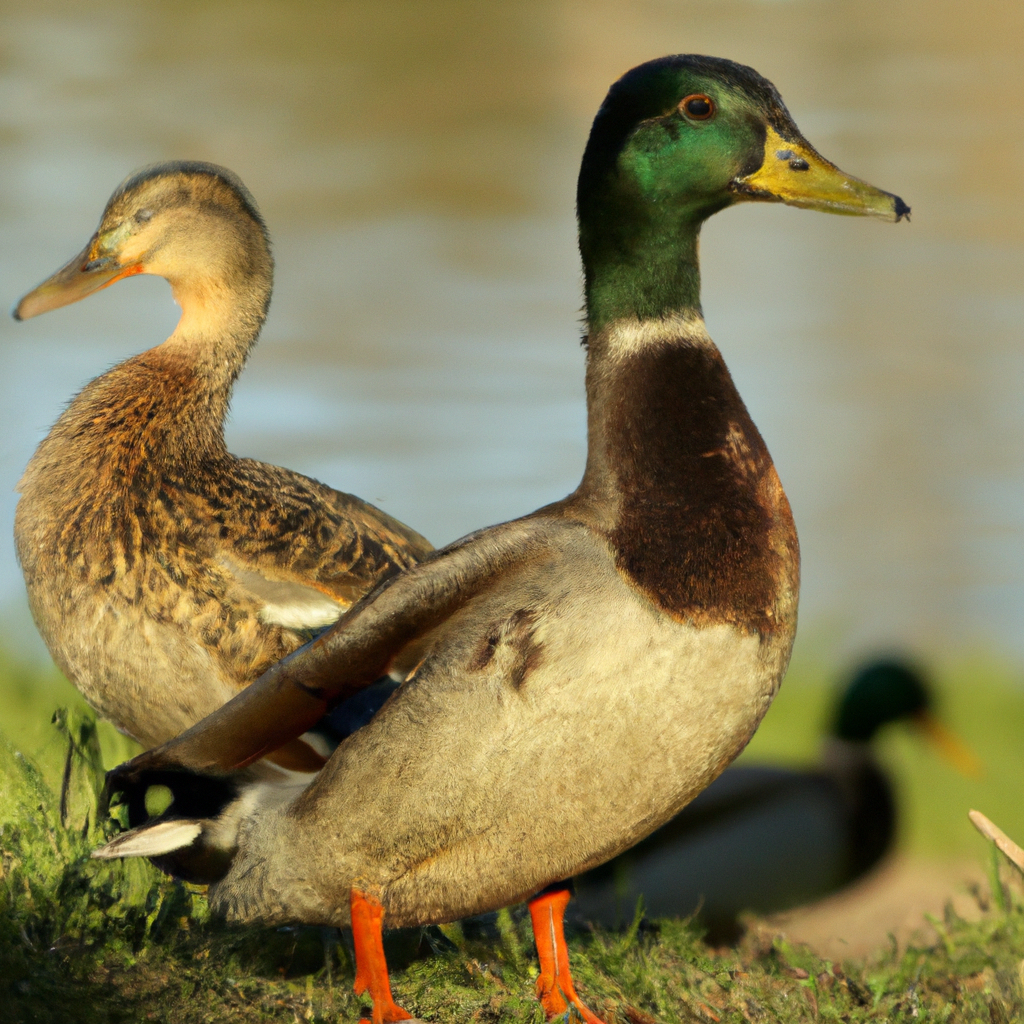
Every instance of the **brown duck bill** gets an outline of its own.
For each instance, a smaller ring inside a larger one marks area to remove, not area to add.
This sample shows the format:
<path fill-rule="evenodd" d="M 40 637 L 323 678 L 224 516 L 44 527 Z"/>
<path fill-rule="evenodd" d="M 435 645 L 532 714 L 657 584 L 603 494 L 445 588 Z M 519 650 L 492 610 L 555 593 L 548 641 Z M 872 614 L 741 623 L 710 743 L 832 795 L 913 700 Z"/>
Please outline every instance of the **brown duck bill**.
<path fill-rule="evenodd" d="M 98 238 L 94 237 L 85 249 L 49 278 L 22 298 L 11 312 L 14 319 L 21 321 L 77 301 L 125 277 L 144 272 L 141 263 L 122 265 L 114 254 L 105 254 L 99 251 Z"/>
<path fill-rule="evenodd" d="M 838 214 L 877 217 L 893 222 L 909 218 L 910 208 L 900 197 L 876 188 L 861 180 L 845 174 L 819 154 L 804 140 L 793 141 L 785 139 L 769 125 L 767 131 L 763 161 L 757 171 L 733 180 L 732 189 L 740 199 L 784 202 L 789 205 Z"/>

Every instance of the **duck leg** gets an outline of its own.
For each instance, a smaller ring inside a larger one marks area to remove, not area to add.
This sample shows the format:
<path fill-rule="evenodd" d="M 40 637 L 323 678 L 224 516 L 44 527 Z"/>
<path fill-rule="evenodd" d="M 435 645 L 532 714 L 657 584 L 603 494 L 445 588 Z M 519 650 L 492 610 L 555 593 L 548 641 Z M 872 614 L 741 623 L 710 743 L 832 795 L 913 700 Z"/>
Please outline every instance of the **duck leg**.
<path fill-rule="evenodd" d="M 372 1002 L 372 1024 L 393 1024 L 399 1021 L 412 1019 L 410 1014 L 396 1004 L 392 997 L 382 941 L 383 908 L 376 898 L 353 888 L 350 895 L 351 916 L 356 962 L 354 990 L 357 996 L 369 991 Z M 363 1018 L 359 1024 L 371 1024 Z"/>
<path fill-rule="evenodd" d="M 533 927 L 540 968 L 537 984 L 537 994 L 549 1020 L 566 1014 L 571 1004 L 587 1024 L 604 1024 L 601 1020 L 584 1005 L 577 994 L 571 976 L 563 923 L 565 909 L 570 899 L 570 889 L 560 886 L 543 892 L 528 903 Z"/>

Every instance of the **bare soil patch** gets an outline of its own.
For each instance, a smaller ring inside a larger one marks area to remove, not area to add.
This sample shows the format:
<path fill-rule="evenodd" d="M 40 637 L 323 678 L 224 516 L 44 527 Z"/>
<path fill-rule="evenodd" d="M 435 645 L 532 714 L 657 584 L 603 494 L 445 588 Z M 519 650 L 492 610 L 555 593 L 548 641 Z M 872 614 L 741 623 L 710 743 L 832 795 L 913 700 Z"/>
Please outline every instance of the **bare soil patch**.
<path fill-rule="evenodd" d="M 901 950 L 911 943 L 933 944 L 939 937 L 928 916 L 942 921 L 948 904 L 959 917 L 972 921 L 980 920 L 982 911 L 975 893 L 988 891 L 984 871 L 978 863 L 967 860 L 953 861 L 933 861 L 908 855 L 898 855 L 889 859 L 869 876 L 849 888 L 822 901 L 766 918 L 767 926 L 784 934 L 790 942 L 807 945 L 820 956 L 839 962 L 850 958 L 863 959 L 894 941 Z"/>

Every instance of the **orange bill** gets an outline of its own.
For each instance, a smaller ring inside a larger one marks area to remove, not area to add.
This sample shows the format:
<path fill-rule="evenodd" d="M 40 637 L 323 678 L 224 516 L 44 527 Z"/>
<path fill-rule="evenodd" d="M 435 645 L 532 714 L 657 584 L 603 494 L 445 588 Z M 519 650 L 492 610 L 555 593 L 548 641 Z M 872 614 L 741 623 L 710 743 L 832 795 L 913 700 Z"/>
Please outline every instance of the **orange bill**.
<path fill-rule="evenodd" d="M 11 313 L 15 320 L 24 320 L 78 301 L 125 277 L 141 273 L 144 269 L 141 263 L 121 264 L 115 255 L 103 252 L 100 237 L 96 234 L 85 249 L 49 278 L 22 298 Z"/>

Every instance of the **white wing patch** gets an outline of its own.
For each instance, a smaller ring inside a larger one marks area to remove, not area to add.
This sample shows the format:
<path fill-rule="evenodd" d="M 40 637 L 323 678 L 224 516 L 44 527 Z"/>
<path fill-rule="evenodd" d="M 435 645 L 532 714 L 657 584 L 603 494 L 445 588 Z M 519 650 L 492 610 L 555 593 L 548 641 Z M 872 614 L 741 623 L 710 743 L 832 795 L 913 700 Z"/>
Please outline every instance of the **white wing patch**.
<path fill-rule="evenodd" d="M 348 605 L 334 599 L 316 588 L 292 581 L 273 580 L 254 570 L 241 567 L 223 558 L 222 563 L 242 587 L 263 603 L 259 613 L 261 621 L 293 629 L 311 629 L 330 625 L 336 621 Z"/>
<path fill-rule="evenodd" d="M 340 616 L 344 609 L 341 605 L 319 592 L 315 592 L 316 597 L 302 595 L 301 599 L 283 603 L 266 603 L 260 613 L 260 619 L 269 624 L 275 624 L 294 629 L 311 629 L 333 624 Z"/>

